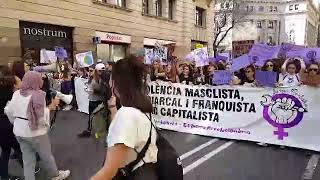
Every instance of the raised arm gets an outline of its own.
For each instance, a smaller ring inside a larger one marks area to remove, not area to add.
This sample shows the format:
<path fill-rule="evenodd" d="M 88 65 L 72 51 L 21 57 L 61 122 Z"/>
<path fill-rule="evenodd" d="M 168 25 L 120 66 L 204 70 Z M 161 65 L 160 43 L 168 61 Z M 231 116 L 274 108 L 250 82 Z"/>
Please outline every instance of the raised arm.
<path fill-rule="evenodd" d="M 306 65 L 303 59 L 301 58 L 299 58 L 301 66 L 300 73 L 304 73 L 306 70 Z"/>
<path fill-rule="evenodd" d="M 284 73 L 282 74 L 286 73 L 287 64 L 290 59 L 289 57 L 288 59 L 286 59 L 281 68 L 281 73 Z"/>

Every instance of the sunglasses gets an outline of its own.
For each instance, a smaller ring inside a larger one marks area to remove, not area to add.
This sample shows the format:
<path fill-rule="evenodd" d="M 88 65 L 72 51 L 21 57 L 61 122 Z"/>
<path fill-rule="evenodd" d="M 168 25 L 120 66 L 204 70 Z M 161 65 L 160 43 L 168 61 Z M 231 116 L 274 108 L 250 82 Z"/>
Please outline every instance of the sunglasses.
<path fill-rule="evenodd" d="M 94 70 L 89 70 L 89 72 L 94 72 Z"/>
<path fill-rule="evenodd" d="M 268 67 L 273 67 L 275 65 L 269 64 L 265 65 Z"/>
<path fill-rule="evenodd" d="M 318 71 L 319 69 L 309 69 L 309 71 L 319 72 Z"/>

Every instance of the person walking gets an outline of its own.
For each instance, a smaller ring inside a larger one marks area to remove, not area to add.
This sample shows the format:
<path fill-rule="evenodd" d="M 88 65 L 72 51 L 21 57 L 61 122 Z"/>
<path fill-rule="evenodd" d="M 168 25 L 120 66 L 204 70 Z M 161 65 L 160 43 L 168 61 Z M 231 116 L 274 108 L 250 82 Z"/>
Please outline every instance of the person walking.
<path fill-rule="evenodd" d="M 5 112 L 9 119 L 13 124 L 13 131 L 20 145 L 23 156 L 24 172 L 25 180 L 35 180 L 36 153 L 38 153 L 43 163 L 45 169 L 52 180 L 63 180 L 70 176 L 70 170 L 62 171 L 58 171 L 56 163 L 51 150 L 51 144 L 47 133 L 50 126 L 50 110 L 54 110 L 58 105 L 60 100 L 56 98 L 47 108 L 45 100 L 46 96 L 45 92 L 41 90 L 43 83 L 42 77 L 40 73 L 32 71 L 28 71 L 23 77 L 20 90 L 15 91 L 11 99 L 5 108 Z"/>

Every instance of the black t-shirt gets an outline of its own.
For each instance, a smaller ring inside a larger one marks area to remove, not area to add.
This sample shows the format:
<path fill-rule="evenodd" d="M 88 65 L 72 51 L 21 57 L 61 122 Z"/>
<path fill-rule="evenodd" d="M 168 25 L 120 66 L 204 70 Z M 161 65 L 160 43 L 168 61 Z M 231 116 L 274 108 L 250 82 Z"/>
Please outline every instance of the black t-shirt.
<path fill-rule="evenodd" d="M 184 83 L 184 81 L 186 85 L 188 85 L 192 83 L 193 83 L 193 77 L 191 76 L 185 77 L 184 75 L 180 75 L 179 77 L 180 83 Z"/>

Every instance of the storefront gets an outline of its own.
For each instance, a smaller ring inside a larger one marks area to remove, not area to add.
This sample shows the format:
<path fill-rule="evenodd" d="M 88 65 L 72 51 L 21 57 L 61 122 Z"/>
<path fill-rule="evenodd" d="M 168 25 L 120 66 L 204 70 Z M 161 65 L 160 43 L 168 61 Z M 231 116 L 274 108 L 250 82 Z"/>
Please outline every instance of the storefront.
<path fill-rule="evenodd" d="M 49 24 L 37 23 L 24 21 L 20 21 L 19 24 L 20 32 L 20 36 L 22 55 L 22 60 L 31 60 L 32 58 L 33 63 L 40 64 L 40 51 L 43 49 L 50 51 L 54 51 L 56 47 L 61 47 L 65 49 L 68 57 L 64 59 L 67 59 L 72 65 L 73 61 L 73 28 L 71 27 L 61 26 Z"/>
<path fill-rule="evenodd" d="M 125 58 L 129 51 L 129 49 L 131 42 L 131 36 L 113 33 L 101 32 L 96 32 L 95 34 L 94 41 L 96 44 L 97 54 L 97 58 L 100 59 L 105 62 L 115 62 L 123 58 Z"/>

